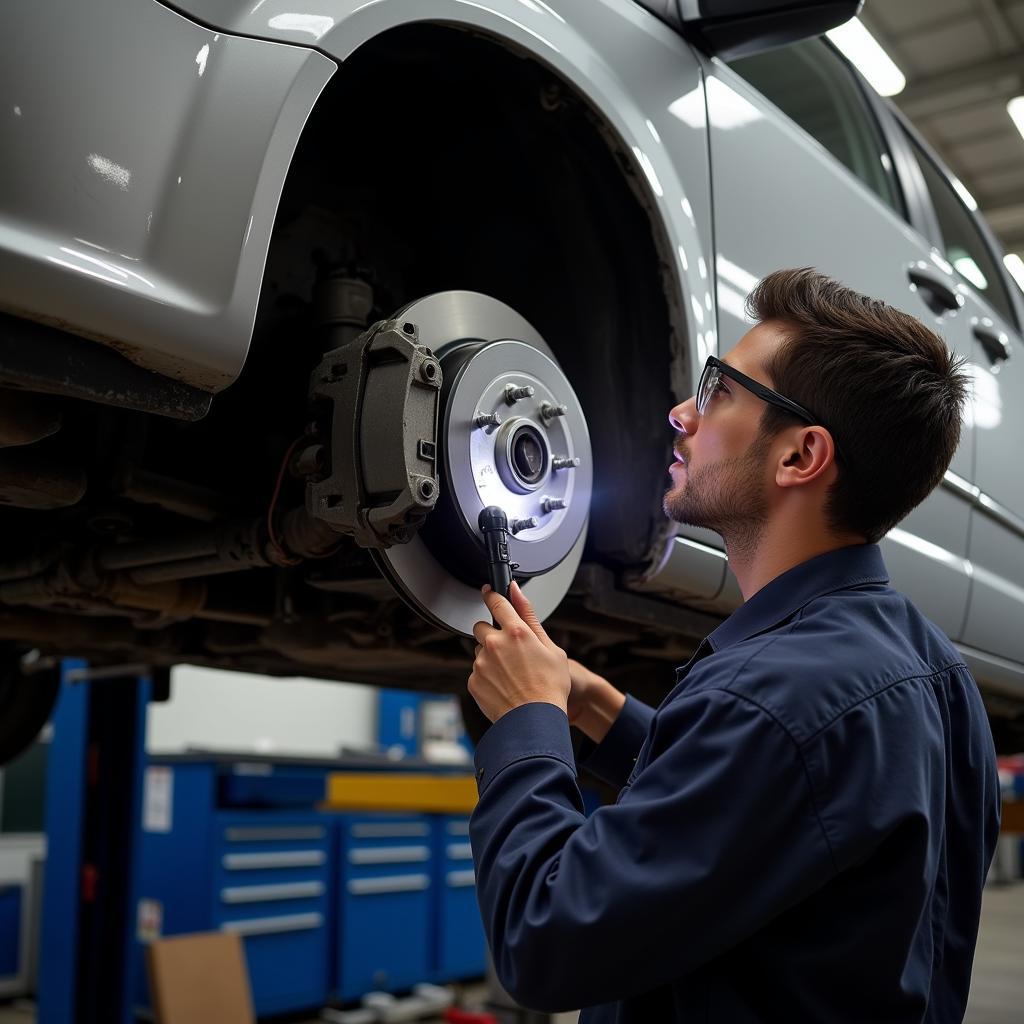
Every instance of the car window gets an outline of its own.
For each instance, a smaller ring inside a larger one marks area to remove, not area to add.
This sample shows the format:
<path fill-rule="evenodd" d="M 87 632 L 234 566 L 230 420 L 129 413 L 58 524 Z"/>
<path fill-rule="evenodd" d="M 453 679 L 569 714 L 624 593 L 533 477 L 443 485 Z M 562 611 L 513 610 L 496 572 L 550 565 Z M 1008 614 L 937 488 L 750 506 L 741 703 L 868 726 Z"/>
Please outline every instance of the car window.
<path fill-rule="evenodd" d="M 849 68 L 821 39 L 803 41 L 783 48 L 729 61 L 731 67 L 813 137 L 904 219 L 905 212 L 890 157 L 877 122 Z"/>
<path fill-rule="evenodd" d="M 908 136 L 913 151 L 922 172 L 936 215 L 943 238 L 945 256 L 962 278 L 968 282 L 1011 324 L 1015 323 L 1011 299 L 1005 285 L 999 265 L 980 229 L 953 185 L 916 141 Z"/>

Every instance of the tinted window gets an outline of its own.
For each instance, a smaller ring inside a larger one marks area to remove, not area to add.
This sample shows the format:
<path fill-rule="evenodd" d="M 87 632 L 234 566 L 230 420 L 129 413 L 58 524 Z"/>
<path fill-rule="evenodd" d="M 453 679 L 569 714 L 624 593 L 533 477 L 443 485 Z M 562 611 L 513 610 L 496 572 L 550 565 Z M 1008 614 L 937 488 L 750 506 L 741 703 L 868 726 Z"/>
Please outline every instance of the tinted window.
<path fill-rule="evenodd" d="M 850 70 L 822 40 L 809 40 L 786 47 L 732 61 L 730 66 L 812 136 L 869 188 L 902 217 L 904 212 L 891 161 L 878 126 Z"/>
<path fill-rule="evenodd" d="M 912 138 L 913 150 L 921 169 L 942 233 L 946 258 L 963 278 L 968 282 L 1010 323 L 1014 323 L 1011 301 L 1003 280 L 1000 266 L 971 214 L 950 182 Z"/>

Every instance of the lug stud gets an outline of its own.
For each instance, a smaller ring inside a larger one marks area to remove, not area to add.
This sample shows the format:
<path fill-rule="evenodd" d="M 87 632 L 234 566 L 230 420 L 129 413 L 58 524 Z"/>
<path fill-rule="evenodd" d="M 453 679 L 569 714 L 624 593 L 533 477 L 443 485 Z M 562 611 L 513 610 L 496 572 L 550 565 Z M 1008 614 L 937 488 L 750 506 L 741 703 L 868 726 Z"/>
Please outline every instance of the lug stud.
<path fill-rule="evenodd" d="M 539 520 L 535 517 L 531 516 L 526 518 L 519 519 L 519 518 L 512 519 L 509 529 L 512 534 L 516 534 L 523 530 L 535 528 L 539 525 Z"/>
<path fill-rule="evenodd" d="M 532 397 L 535 392 L 534 386 L 526 385 L 518 387 L 510 383 L 507 383 L 504 390 L 506 402 L 511 405 L 524 398 Z"/>
<path fill-rule="evenodd" d="M 540 410 L 541 417 L 546 421 L 548 421 L 567 414 L 567 406 L 563 404 L 555 404 L 545 401 L 541 403 Z"/>
<path fill-rule="evenodd" d="M 553 498 L 545 496 L 541 501 L 541 509 L 544 514 L 548 514 L 553 511 L 566 508 L 566 501 L 561 498 Z"/>
<path fill-rule="evenodd" d="M 502 421 L 500 414 L 496 412 L 490 413 L 479 413 L 475 418 L 474 423 L 477 428 L 496 427 L 500 425 Z"/>
<path fill-rule="evenodd" d="M 580 467 L 580 457 L 556 456 L 552 458 L 552 470 L 571 469 Z"/>

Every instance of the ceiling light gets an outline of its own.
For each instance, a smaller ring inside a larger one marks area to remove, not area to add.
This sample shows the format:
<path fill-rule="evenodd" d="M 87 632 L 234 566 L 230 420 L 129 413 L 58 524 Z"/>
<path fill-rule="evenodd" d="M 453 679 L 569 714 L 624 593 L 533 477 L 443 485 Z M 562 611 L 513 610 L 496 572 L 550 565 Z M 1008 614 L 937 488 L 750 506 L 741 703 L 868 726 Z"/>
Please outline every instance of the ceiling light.
<path fill-rule="evenodd" d="M 1019 96 L 1010 100 L 1007 104 L 1007 110 L 1010 116 L 1013 120 L 1019 132 L 1024 136 L 1024 96 Z"/>
<path fill-rule="evenodd" d="M 1015 253 L 1011 253 L 1003 256 L 1003 262 L 1007 269 L 1014 278 L 1023 291 L 1024 289 L 1024 261 L 1021 256 Z"/>
<path fill-rule="evenodd" d="M 904 75 L 867 29 L 862 22 L 855 18 L 827 32 L 827 36 L 864 76 L 881 96 L 891 96 L 901 92 L 907 83 Z"/>

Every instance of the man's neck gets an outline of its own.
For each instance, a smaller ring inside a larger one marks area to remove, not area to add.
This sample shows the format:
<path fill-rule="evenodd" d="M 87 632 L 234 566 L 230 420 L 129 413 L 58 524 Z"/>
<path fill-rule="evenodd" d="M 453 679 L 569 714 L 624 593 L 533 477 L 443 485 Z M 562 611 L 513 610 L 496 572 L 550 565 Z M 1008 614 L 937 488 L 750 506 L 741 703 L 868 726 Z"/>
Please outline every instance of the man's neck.
<path fill-rule="evenodd" d="M 789 523 L 766 527 L 751 553 L 744 552 L 733 555 L 726 540 L 726 548 L 729 553 L 729 567 L 737 580 L 745 602 L 763 587 L 783 573 L 817 556 L 842 547 L 865 543 L 865 538 L 857 535 L 838 535 L 822 529 L 801 530 L 800 524 Z"/>

